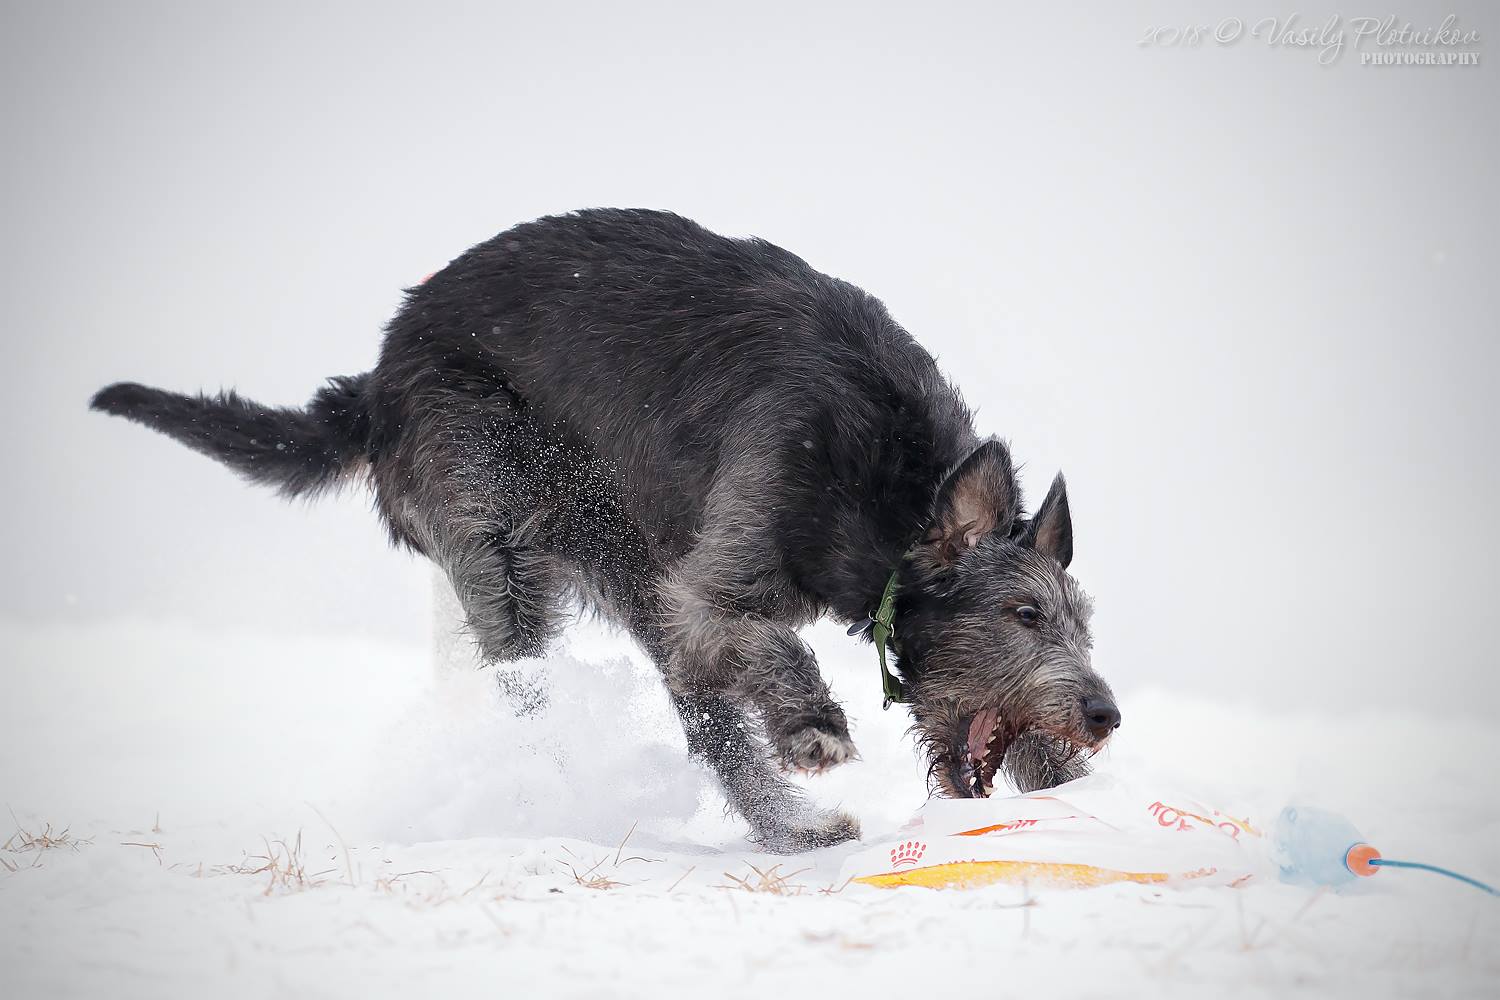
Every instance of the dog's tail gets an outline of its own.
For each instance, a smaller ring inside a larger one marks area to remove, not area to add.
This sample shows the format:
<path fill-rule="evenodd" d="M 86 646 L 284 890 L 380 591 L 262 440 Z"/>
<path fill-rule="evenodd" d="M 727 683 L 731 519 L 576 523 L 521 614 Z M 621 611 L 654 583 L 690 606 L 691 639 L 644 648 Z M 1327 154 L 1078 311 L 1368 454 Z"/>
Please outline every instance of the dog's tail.
<path fill-rule="evenodd" d="M 368 374 L 330 379 L 328 385 L 318 390 L 305 408 L 272 408 L 241 398 L 231 390 L 214 396 L 178 394 L 133 383 L 117 383 L 100 390 L 90 401 L 91 409 L 122 416 L 163 433 L 223 463 L 252 482 L 274 486 L 284 497 L 315 495 L 360 469 L 369 456 L 370 418 L 365 398 Z"/>

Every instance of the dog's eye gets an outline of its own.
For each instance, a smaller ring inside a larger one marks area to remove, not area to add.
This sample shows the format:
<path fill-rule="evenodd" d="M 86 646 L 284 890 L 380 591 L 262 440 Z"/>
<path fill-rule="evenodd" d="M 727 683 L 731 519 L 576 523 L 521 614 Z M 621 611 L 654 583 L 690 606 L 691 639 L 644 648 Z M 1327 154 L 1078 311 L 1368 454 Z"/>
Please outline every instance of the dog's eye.
<path fill-rule="evenodd" d="M 1021 606 L 1015 609 L 1015 613 L 1017 617 L 1023 624 L 1030 625 L 1034 624 L 1040 619 L 1040 613 L 1035 607 L 1029 606 Z"/>

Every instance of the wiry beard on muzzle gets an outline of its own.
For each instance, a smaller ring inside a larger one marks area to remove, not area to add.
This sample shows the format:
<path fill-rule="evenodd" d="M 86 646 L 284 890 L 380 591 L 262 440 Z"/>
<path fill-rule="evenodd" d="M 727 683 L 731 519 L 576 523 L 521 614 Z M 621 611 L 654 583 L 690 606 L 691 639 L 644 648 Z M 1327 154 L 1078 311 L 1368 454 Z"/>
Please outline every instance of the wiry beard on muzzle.
<path fill-rule="evenodd" d="M 1090 761 L 1095 751 L 1080 746 L 1068 740 L 1038 730 L 1027 730 L 1014 738 L 1009 745 L 1003 758 L 1002 769 L 1016 788 L 1023 793 L 1054 787 L 1087 775 L 1091 770 Z"/>

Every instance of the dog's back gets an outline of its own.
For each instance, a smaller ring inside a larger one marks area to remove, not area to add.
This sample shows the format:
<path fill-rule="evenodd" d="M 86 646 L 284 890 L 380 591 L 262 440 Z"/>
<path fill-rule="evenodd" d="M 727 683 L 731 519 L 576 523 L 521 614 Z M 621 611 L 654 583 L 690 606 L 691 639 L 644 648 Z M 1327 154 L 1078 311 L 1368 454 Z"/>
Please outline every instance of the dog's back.
<path fill-rule="evenodd" d="M 797 510 L 810 537 L 824 532 L 821 522 L 842 507 L 866 501 L 913 479 L 930 482 L 938 473 L 909 468 L 912 461 L 946 469 L 971 441 L 954 441 L 954 427 L 967 429 L 967 415 L 926 354 L 889 316 L 881 303 L 858 288 L 815 271 L 799 258 L 762 240 L 724 238 L 674 214 L 647 211 L 593 210 L 521 225 L 465 253 L 417 289 L 390 326 L 370 394 L 376 452 L 397 452 L 460 399 L 480 398 L 486 408 L 510 407 L 537 425 L 561 432 L 607 467 L 632 512 L 667 559 L 689 546 L 722 465 L 745 447 L 776 450 L 815 507 Z"/>

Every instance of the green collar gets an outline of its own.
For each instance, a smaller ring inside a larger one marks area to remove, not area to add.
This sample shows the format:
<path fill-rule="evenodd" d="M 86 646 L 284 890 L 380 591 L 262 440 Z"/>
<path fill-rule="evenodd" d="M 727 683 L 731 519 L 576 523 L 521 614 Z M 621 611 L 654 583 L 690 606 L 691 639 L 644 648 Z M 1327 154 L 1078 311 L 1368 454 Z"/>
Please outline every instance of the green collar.
<path fill-rule="evenodd" d="M 894 622 L 894 603 L 899 573 L 899 566 L 890 576 L 874 615 L 850 628 L 849 635 L 857 635 L 869 629 L 878 654 L 884 698 L 882 707 L 887 710 L 892 703 L 905 703 L 904 690 L 899 679 L 891 673 L 887 660 L 887 648 L 899 653 Z"/>
<path fill-rule="evenodd" d="M 884 591 L 878 608 L 873 618 L 873 638 L 878 652 L 884 696 L 883 709 L 888 709 L 892 703 L 903 703 L 905 699 L 901 681 L 890 672 L 886 657 L 888 644 L 899 653 L 899 647 L 895 646 L 894 605 L 899 569 L 892 572 Z"/>

